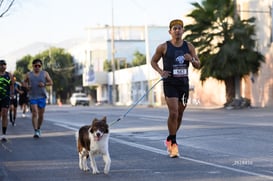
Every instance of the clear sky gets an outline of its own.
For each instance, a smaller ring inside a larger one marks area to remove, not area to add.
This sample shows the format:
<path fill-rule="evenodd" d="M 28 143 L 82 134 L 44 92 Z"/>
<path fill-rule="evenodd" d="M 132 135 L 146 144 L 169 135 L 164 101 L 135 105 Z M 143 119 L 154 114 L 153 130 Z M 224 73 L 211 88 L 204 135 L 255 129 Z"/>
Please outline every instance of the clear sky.
<path fill-rule="evenodd" d="M 178 18 L 183 18 L 184 15 L 189 13 L 193 9 L 192 2 L 199 2 L 202 0 L 16 0 L 14 6 L 5 17 L 0 18 L 0 58 L 6 54 L 30 44 L 37 42 L 56 43 L 67 39 L 86 36 L 85 28 L 87 27 L 101 25 L 112 25 L 112 6 L 114 10 L 114 25 L 144 25 L 144 23 L 158 25 L 167 25 L 171 19 Z"/>

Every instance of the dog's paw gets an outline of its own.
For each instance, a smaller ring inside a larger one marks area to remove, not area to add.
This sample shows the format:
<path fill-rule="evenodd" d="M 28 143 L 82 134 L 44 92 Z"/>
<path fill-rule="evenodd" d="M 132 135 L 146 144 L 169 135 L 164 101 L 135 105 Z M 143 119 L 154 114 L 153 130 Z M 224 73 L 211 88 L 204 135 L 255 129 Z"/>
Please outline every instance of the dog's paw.
<path fill-rule="evenodd" d="M 109 170 L 108 169 L 104 169 L 104 174 L 106 174 L 106 176 L 109 172 Z"/>
<path fill-rule="evenodd" d="M 110 170 L 110 166 L 111 160 L 108 160 L 105 165 L 104 169 L 104 173 L 107 174 L 108 174 Z"/>
<path fill-rule="evenodd" d="M 95 169 L 95 171 L 94 169 L 92 173 L 95 174 L 99 174 L 100 172 L 99 171 Z"/>
<path fill-rule="evenodd" d="M 88 172 L 90 169 L 87 167 L 83 169 L 83 171 Z"/>
<path fill-rule="evenodd" d="M 90 170 L 88 166 L 80 166 L 80 169 L 86 172 Z"/>

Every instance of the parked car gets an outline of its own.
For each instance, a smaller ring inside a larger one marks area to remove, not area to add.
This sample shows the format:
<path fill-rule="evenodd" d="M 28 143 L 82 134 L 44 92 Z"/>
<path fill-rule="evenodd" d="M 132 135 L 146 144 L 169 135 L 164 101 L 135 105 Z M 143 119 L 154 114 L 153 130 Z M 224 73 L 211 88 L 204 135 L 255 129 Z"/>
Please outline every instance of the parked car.
<path fill-rule="evenodd" d="M 87 106 L 89 106 L 90 101 L 88 96 L 84 93 L 73 93 L 71 97 L 70 98 L 70 102 L 72 106 L 82 105 Z"/>

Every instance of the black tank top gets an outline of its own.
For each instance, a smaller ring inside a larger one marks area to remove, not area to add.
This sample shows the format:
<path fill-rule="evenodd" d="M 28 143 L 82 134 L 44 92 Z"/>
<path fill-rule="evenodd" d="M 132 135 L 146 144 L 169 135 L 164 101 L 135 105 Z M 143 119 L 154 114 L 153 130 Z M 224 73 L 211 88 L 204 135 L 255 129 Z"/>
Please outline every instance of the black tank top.
<path fill-rule="evenodd" d="M 0 75 L 0 99 L 2 99 L 6 97 L 9 97 L 10 95 L 10 90 L 11 80 L 8 72 L 4 72 L 6 73 L 4 75 Z"/>
<path fill-rule="evenodd" d="M 171 72 L 171 76 L 163 80 L 166 83 L 171 83 L 177 85 L 183 85 L 186 83 L 188 83 L 188 73 L 189 61 L 186 61 L 183 54 L 190 53 L 187 42 L 185 41 L 184 40 L 182 46 L 178 47 L 173 46 L 170 41 L 167 41 L 167 50 L 165 54 L 164 56 L 163 54 L 163 67 L 164 71 L 168 71 Z"/>

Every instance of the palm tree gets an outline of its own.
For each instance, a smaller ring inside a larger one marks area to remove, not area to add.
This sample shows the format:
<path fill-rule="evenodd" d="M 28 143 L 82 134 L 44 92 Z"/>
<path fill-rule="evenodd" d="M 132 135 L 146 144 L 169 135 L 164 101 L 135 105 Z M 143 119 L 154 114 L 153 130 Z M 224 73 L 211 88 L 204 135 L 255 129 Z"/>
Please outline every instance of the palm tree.
<path fill-rule="evenodd" d="M 239 16 L 235 16 L 234 4 L 232 0 L 204 0 L 201 5 L 198 3 L 191 3 L 195 8 L 188 16 L 194 19 L 194 24 L 185 26 L 186 32 L 189 31 L 185 39 L 193 43 L 198 50 L 201 63 L 201 74 L 200 79 L 203 83 L 207 78 L 212 77 L 225 83 L 226 89 L 226 102 L 230 103 L 235 97 L 236 84 L 236 80 L 240 82 L 243 77 L 252 73 L 256 74 L 265 58 L 261 53 L 255 50 L 256 41 L 255 40 L 255 18 L 245 19 L 247 20 L 241 20 Z"/>

